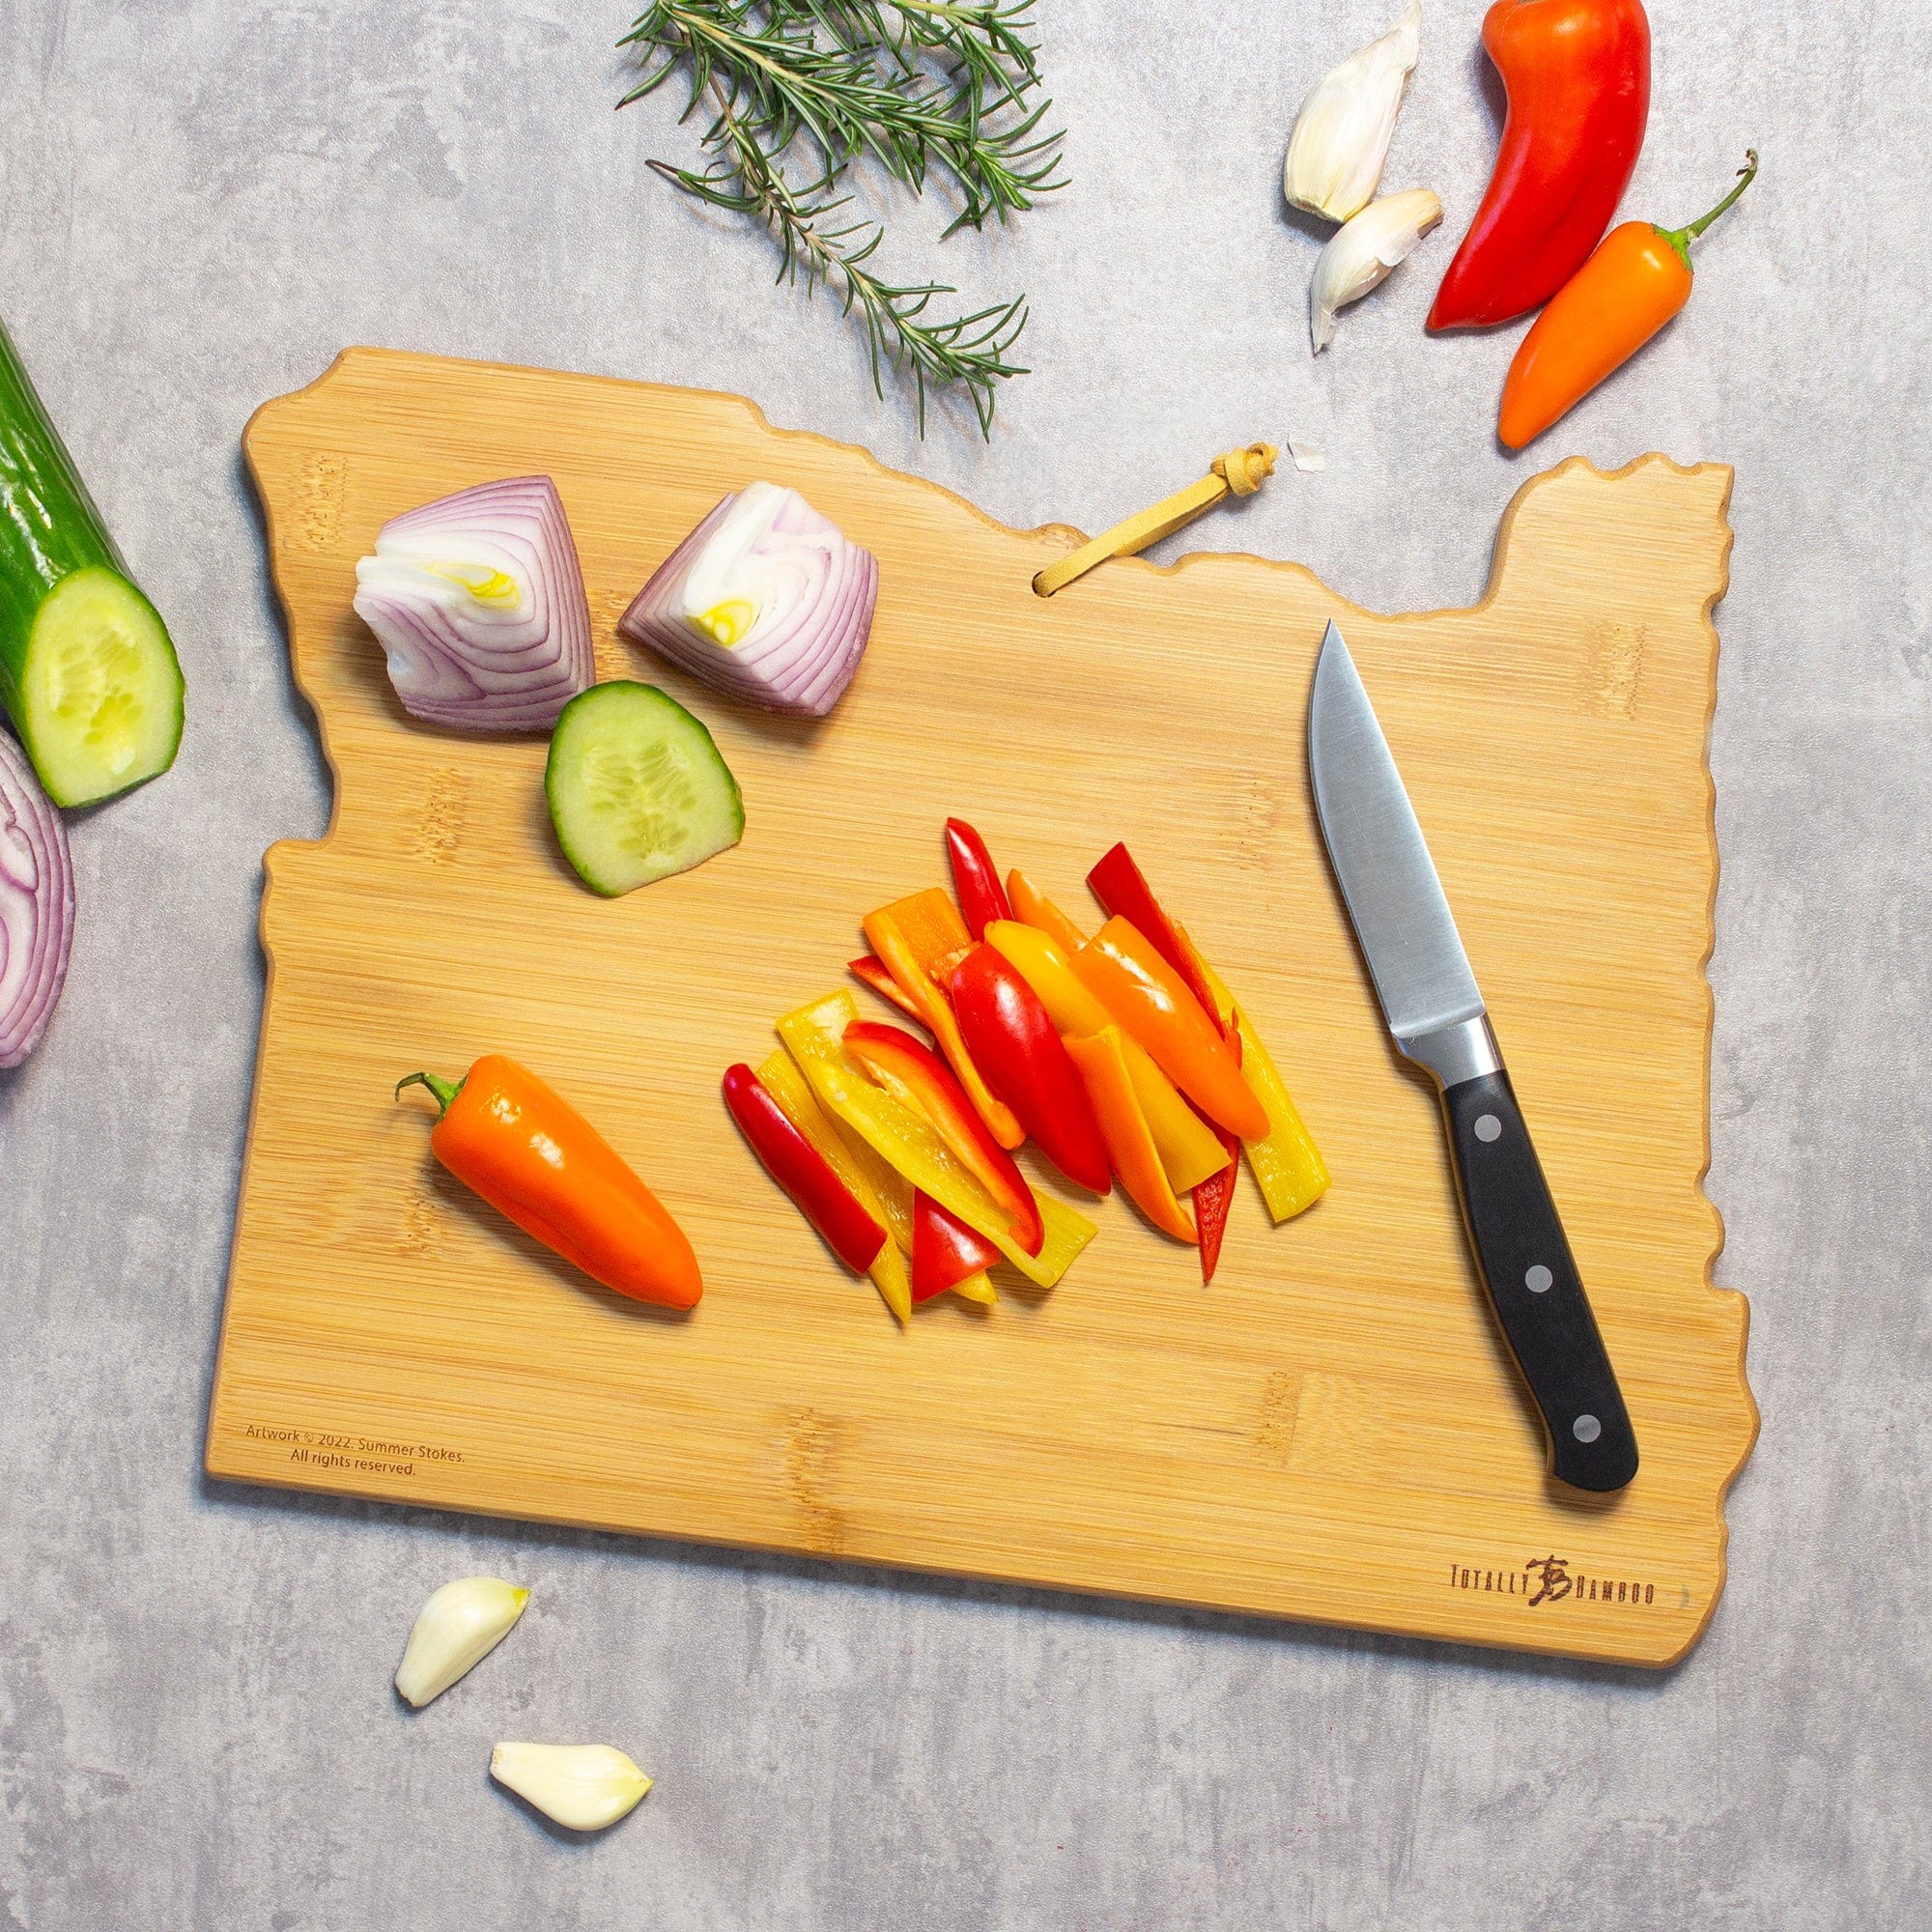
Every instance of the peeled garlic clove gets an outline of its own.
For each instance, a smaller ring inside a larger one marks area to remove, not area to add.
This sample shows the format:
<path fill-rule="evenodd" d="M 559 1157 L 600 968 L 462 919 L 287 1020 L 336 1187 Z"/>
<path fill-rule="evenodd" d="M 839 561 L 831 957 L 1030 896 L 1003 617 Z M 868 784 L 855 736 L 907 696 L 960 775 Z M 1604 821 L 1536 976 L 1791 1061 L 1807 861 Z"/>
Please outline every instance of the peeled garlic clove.
<path fill-rule="evenodd" d="M 1327 242 L 1316 264 L 1310 291 L 1310 328 L 1314 352 L 1320 354 L 1333 339 L 1335 313 L 1376 288 L 1442 218 L 1438 196 L 1429 189 L 1412 189 L 1378 199 L 1344 225 Z"/>
<path fill-rule="evenodd" d="M 471 1577 L 446 1583 L 431 1595 L 414 1623 L 394 1681 L 399 1691 L 411 1705 L 420 1708 L 455 1684 L 501 1641 L 522 1615 L 530 1592 L 492 1577 Z"/>
<path fill-rule="evenodd" d="M 1406 79 L 1418 61 L 1422 0 L 1411 0 L 1396 26 L 1333 71 L 1311 92 L 1296 117 L 1284 168 L 1284 190 L 1290 203 L 1336 221 L 1347 221 L 1370 204 L 1379 184 Z"/>
<path fill-rule="evenodd" d="M 605 1829 L 632 1811 L 653 1783 L 626 1754 L 609 1746 L 562 1746 L 508 1742 L 494 1747 L 490 1768 L 492 1776 L 561 1825 L 583 1832 Z"/>

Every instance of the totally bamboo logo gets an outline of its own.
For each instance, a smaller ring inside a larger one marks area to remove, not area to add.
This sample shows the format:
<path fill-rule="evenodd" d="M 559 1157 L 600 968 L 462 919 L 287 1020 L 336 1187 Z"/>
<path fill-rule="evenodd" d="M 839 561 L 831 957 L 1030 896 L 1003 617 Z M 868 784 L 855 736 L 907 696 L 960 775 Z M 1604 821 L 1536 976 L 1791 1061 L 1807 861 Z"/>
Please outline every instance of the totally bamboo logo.
<path fill-rule="evenodd" d="M 1471 1566 L 1451 1562 L 1448 1585 L 1453 1589 L 1518 1597 L 1531 1610 L 1553 1605 L 1594 1603 L 1647 1608 L 1656 1605 L 1657 1587 L 1653 1580 L 1592 1574 L 1575 1570 L 1569 1558 L 1552 1553 L 1531 1557 L 1516 1569 Z"/>

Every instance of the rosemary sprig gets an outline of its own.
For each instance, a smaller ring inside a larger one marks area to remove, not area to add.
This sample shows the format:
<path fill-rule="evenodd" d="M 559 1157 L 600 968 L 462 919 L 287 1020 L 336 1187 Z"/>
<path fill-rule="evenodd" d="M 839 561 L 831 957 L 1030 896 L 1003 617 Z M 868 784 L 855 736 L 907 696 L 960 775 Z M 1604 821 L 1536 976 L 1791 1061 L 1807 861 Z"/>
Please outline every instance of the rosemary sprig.
<path fill-rule="evenodd" d="M 1025 210 L 1059 185 L 1059 134 L 1040 132 L 1048 102 L 1028 105 L 1039 74 L 1027 35 L 1031 0 L 654 0 L 619 44 L 639 46 L 644 71 L 620 106 L 649 94 L 681 70 L 688 87 L 686 118 L 704 100 L 712 114 L 701 140 L 712 160 L 702 171 L 651 161 L 664 178 L 711 204 L 757 217 L 781 244 L 780 279 L 835 284 L 866 322 L 875 388 L 883 395 L 883 363 L 908 370 L 916 387 L 922 434 L 928 384 L 959 384 L 967 390 L 983 433 L 989 433 L 997 383 L 1024 371 L 1009 355 L 1026 320 L 1024 298 L 944 321 L 930 319 L 931 304 L 955 291 L 941 282 L 893 283 L 869 265 L 884 237 L 879 224 L 846 215 L 854 201 L 838 185 L 853 162 L 867 156 L 916 193 L 935 168 L 951 179 L 962 205 L 948 232 Z M 802 148 L 810 157 L 809 186 L 796 187 L 786 175 L 785 156 Z"/>

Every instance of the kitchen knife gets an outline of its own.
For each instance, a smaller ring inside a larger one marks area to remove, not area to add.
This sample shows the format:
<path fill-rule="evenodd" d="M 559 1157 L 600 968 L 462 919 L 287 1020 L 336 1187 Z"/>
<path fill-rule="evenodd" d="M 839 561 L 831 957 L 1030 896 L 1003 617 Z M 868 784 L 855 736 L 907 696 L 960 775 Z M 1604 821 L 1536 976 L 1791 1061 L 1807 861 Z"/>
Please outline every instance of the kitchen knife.
<path fill-rule="evenodd" d="M 1437 1082 L 1468 1236 L 1500 1324 L 1548 1432 L 1551 1471 L 1566 1484 L 1590 1492 L 1619 1491 L 1634 1476 L 1639 1459 L 1631 1423 L 1562 1226 L 1486 1015 L 1486 1009 L 1413 810 L 1346 643 L 1331 621 L 1318 660 L 1309 713 L 1309 762 L 1317 813 L 1333 868 L 1396 1046 Z"/>

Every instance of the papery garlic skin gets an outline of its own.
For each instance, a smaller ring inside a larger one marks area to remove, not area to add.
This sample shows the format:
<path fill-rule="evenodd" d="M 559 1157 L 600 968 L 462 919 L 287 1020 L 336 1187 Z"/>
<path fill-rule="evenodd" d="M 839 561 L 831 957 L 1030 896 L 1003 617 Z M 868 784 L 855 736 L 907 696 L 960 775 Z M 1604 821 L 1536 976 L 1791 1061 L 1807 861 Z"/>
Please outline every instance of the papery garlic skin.
<path fill-rule="evenodd" d="M 394 1680 L 397 1690 L 412 1706 L 420 1708 L 455 1684 L 504 1638 L 520 1618 L 528 1600 L 529 1590 L 497 1579 L 478 1577 L 452 1581 L 433 1592 L 416 1618 Z"/>
<path fill-rule="evenodd" d="M 1400 20 L 1389 31 L 1330 72 L 1308 96 L 1295 120 L 1284 167 L 1284 189 L 1290 204 L 1343 223 L 1368 206 L 1378 190 L 1407 77 L 1418 62 L 1422 0 L 1410 0 Z"/>
<path fill-rule="evenodd" d="M 1335 312 L 1375 289 L 1443 217 L 1439 198 L 1430 189 L 1414 189 L 1380 198 L 1347 223 L 1328 241 L 1317 262 L 1310 288 L 1310 330 L 1314 353 L 1319 354 L 1333 340 Z"/>
<path fill-rule="evenodd" d="M 601 1830 L 629 1814 L 654 1783 L 626 1754 L 609 1746 L 562 1746 L 508 1742 L 494 1747 L 490 1766 L 491 1776 L 560 1825 L 582 1832 Z"/>

